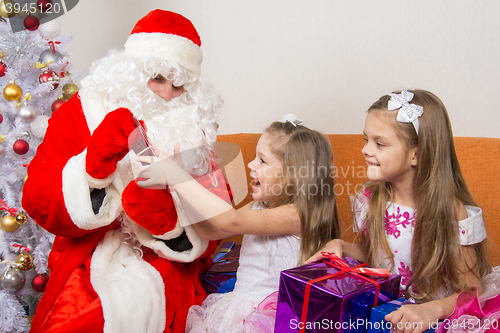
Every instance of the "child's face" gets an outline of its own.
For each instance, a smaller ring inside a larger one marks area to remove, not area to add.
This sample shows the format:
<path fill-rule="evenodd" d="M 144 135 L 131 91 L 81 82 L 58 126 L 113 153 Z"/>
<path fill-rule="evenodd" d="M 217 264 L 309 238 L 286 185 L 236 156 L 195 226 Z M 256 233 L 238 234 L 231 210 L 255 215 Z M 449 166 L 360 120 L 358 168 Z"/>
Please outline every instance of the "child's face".
<path fill-rule="evenodd" d="M 167 78 L 160 74 L 155 77 L 148 80 L 147 86 L 151 91 L 167 101 L 169 101 L 173 98 L 180 96 L 184 90 L 183 86 L 178 87 L 174 86 L 170 76 Z"/>
<path fill-rule="evenodd" d="M 276 155 L 272 153 L 269 146 L 271 135 L 264 133 L 259 140 L 256 149 L 256 158 L 247 165 L 251 169 L 250 176 L 255 179 L 252 188 L 252 198 L 257 201 L 268 202 L 275 196 L 280 195 L 275 191 L 279 191 L 279 187 L 275 182 L 276 179 L 282 172 L 281 168 L 282 164 Z"/>
<path fill-rule="evenodd" d="M 368 113 L 365 123 L 364 132 L 366 142 L 362 152 L 367 164 L 367 176 L 370 181 L 391 182 L 394 186 L 399 182 L 411 182 L 414 176 L 416 163 L 416 148 L 412 148 L 407 157 L 407 148 L 399 138 L 394 127 L 389 121 L 388 116 L 390 116 L 388 112 L 380 111 L 372 111 Z"/>

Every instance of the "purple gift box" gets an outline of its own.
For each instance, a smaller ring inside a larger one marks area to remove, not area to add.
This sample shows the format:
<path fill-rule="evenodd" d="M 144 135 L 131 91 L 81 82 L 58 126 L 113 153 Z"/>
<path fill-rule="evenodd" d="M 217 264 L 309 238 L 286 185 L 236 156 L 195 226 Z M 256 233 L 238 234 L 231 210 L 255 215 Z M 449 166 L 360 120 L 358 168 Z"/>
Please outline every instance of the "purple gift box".
<path fill-rule="evenodd" d="M 354 332 L 365 333 L 369 321 L 370 311 L 374 304 L 376 291 L 376 284 L 349 272 L 338 274 L 343 269 L 332 266 L 331 260 L 327 259 L 287 270 L 281 272 L 275 331 L 280 333 L 291 332 L 307 332 L 311 333 L 328 332 Z M 378 305 L 398 298 L 401 277 L 395 274 L 388 276 L 363 276 L 381 285 L 377 301 Z M 333 274 L 337 275 L 311 284 L 306 319 L 302 322 L 303 309 L 307 283 L 313 280 L 320 279 Z M 362 263 L 345 256 L 345 261 L 351 267 L 357 266 Z"/>
<path fill-rule="evenodd" d="M 214 259 L 214 264 L 206 271 L 200 275 L 200 281 L 207 294 L 216 293 L 225 293 L 233 291 L 236 280 L 236 272 L 239 266 L 239 254 L 241 245 L 234 245 L 233 242 L 229 252 L 223 251 L 218 252 Z M 224 250 L 225 243 L 221 249 Z"/>

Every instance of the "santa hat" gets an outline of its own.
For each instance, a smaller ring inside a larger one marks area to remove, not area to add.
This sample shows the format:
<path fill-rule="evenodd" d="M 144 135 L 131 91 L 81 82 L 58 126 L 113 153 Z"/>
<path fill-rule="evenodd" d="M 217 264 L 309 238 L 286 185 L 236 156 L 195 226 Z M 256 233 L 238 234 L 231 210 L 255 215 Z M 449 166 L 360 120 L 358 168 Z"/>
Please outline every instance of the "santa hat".
<path fill-rule="evenodd" d="M 152 11 L 137 22 L 125 44 L 125 53 L 137 58 L 144 59 L 149 57 L 153 57 L 168 61 L 172 61 L 177 63 L 183 67 L 199 75 L 201 71 L 202 53 L 201 48 L 201 40 L 193 24 L 186 18 L 179 14 L 163 10 L 157 9 Z"/>

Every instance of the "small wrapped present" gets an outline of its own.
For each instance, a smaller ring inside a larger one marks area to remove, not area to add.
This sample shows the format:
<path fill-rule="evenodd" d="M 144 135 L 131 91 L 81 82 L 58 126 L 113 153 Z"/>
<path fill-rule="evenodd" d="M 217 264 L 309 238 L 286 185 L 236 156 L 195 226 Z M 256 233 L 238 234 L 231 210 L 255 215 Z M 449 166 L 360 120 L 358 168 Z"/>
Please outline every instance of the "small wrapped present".
<path fill-rule="evenodd" d="M 391 332 L 392 323 L 385 321 L 385 316 L 390 313 L 399 309 L 402 305 L 409 304 L 414 304 L 413 302 L 409 301 L 404 298 L 399 298 L 401 299 L 394 300 L 378 306 L 372 309 L 370 316 L 370 320 L 367 328 L 367 333 L 380 333 L 384 332 L 387 333 Z M 436 322 L 432 324 L 432 328 L 425 331 L 424 333 L 431 333 L 437 331 L 440 323 Z M 411 324 L 414 325 L 420 325 L 418 324 Z"/>
<path fill-rule="evenodd" d="M 214 263 L 207 271 L 203 272 L 200 276 L 201 283 L 207 294 L 216 293 L 226 293 L 233 290 L 236 280 L 236 274 L 239 264 L 239 254 L 241 245 L 236 245 L 234 243 L 226 243 L 222 245 L 219 251 L 214 258 Z"/>
<path fill-rule="evenodd" d="M 287 270 L 281 272 L 278 303 L 277 308 L 275 332 L 307 332 L 311 333 L 328 332 L 353 332 L 366 333 L 371 308 L 397 298 L 401 277 L 384 269 L 372 268 L 346 256 L 345 261 L 332 254 L 322 253 L 330 258 Z"/>
<path fill-rule="evenodd" d="M 219 261 L 222 257 L 226 256 L 227 253 L 231 251 L 231 250 L 235 245 L 237 243 L 233 242 L 227 242 L 223 244 L 222 245 L 214 256 L 213 258 L 213 262 L 215 262 Z"/>

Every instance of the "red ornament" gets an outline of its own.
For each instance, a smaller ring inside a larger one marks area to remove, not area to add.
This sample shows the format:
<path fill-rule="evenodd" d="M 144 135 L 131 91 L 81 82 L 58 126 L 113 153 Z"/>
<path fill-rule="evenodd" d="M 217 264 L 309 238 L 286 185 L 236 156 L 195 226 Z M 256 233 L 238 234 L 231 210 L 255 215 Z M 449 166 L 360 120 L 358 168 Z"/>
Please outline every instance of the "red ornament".
<path fill-rule="evenodd" d="M 54 72 L 50 70 L 46 70 L 40 75 L 39 79 L 39 83 L 41 84 L 45 83 L 52 82 L 52 86 L 53 86 L 52 90 L 56 89 L 59 85 L 59 76 Z"/>
<path fill-rule="evenodd" d="M 0 125 L 3 121 L 3 115 L 0 114 Z"/>
<path fill-rule="evenodd" d="M 52 11 L 52 1 L 50 0 L 38 0 L 37 2 L 37 6 L 43 14 L 44 13 L 48 11 Z"/>
<path fill-rule="evenodd" d="M 49 279 L 49 277 L 47 274 L 43 273 L 44 274 L 39 274 L 34 277 L 32 281 L 32 287 L 35 291 L 39 292 L 43 292 Z"/>
<path fill-rule="evenodd" d="M 35 16 L 31 15 L 28 15 L 24 20 L 24 27 L 30 31 L 34 31 L 38 29 L 40 24 L 40 23 L 39 19 Z"/>
<path fill-rule="evenodd" d="M 0 61 L 0 77 L 1 77 L 5 76 L 6 70 L 7 72 L 7 67 L 4 63 Z"/>
<path fill-rule="evenodd" d="M 29 149 L 29 146 L 28 142 L 22 139 L 19 139 L 14 143 L 13 148 L 14 152 L 18 154 L 19 155 L 23 155 L 27 153 Z"/>
<path fill-rule="evenodd" d="M 58 99 L 52 103 L 52 107 L 51 105 L 52 112 L 56 111 L 63 103 L 67 101 L 68 100 L 60 98 Z"/>

